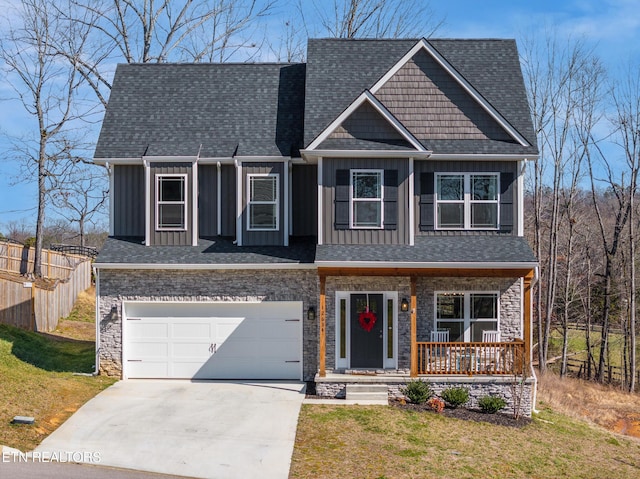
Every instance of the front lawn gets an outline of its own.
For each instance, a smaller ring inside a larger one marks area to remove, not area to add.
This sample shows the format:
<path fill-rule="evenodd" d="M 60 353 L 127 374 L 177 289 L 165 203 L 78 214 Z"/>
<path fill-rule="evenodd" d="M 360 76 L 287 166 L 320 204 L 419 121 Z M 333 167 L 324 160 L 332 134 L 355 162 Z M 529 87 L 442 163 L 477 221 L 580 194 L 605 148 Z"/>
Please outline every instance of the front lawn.
<path fill-rule="evenodd" d="M 0 324 L 0 444 L 26 451 L 34 448 L 83 404 L 115 381 L 110 378 L 73 375 L 74 372 L 88 373 L 93 371 L 95 352 L 94 342 L 60 338 L 52 335 L 46 335 L 26 331 Z M 11 425 L 11 419 L 17 415 L 36 417 L 35 425 Z"/>
<path fill-rule="evenodd" d="M 491 477 L 502 478 L 623 478 L 640 477 L 640 441 L 622 438 L 546 408 L 528 425 L 518 428 L 454 419 L 430 412 L 413 412 L 392 407 L 304 405 L 301 411 L 291 469 L 290 478 L 392 478 L 396 479 L 429 477 L 483 479 Z"/>

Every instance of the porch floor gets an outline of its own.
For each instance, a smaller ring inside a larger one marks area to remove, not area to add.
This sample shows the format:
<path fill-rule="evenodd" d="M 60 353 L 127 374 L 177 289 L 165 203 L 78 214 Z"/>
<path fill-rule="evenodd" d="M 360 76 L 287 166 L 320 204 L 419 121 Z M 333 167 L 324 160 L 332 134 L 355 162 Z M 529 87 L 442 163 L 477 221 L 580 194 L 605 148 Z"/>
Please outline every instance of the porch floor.
<path fill-rule="evenodd" d="M 461 374 L 449 375 L 441 374 L 433 375 L 423 374 L 414 378 L 407 374 L 395 373 L 374 374 L 362 373 L 364 374 L 327 372 L 325 377 L 321 377 L 318 372 L 313 380 L 317 383 L 363 384 L 387 384 L 391 385 L 404 384 L 411 380 L 420 379 L 425 379 L 432 383 L 463 384 L 480 384 L 484 383 L 505 384 L 510 384 L 514 382 L 514 377 L 507 375 L 492 375 L 488 374 L 460 375 Z M 533 382 L 533 377 L 527 377 L 525 383 Z"/>

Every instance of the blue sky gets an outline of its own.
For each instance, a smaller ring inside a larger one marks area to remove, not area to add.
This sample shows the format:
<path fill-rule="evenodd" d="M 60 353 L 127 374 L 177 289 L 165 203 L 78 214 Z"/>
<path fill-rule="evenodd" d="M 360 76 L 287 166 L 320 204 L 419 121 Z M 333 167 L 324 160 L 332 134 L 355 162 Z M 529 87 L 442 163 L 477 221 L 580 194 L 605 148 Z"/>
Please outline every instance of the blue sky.
<path fill-rule="evenodd" d="M 612 76 L 626 65 L 640 65 L 640 0 L 432 0 L 431 6 L 437 16 L 445 17 L 445 23 L 436 36 L 451 38 L 511 38 L 522 39 L 528 36 L 544 36 L 546 31 L 555 31 L 560 38 L 584 39 L 602 59 Z M 35 228 L 36 187 L 33 183 L 15 183 L 21 176 L 18 164 L 6 160 L 7 141 L 0 136 L 0 228 L 0 232 L 6 232 L 7 224 L 12 221 L 23 221 Z M 6 101 L 11 91 L 0 76 L 0 133 L 20 134 L 22 130 L 30 125 L 21 113 L 17 104 Z"/>

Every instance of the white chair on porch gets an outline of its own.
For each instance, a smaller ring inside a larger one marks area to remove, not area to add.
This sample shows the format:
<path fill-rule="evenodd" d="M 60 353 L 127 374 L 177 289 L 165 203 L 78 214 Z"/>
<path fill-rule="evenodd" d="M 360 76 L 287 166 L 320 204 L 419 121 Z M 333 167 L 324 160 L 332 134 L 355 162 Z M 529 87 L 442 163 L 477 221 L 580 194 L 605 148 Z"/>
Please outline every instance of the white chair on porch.
<path fill-rule="evenodd" d="M 499 370 L 500 364 L 501 348 L 497 346 L 480 347 L 478 360 L 481 364 L 483 369 L 488 372 L 495 372 Z M 482 343 L 497 343 L 501 341 L 501 335 L 500 331 L 488 330 L 484 330 L 482 333 Z"/>
<path fill-rule="evenodd" d="M 437 345 L 432 345 L 430 352 L 430 369 L 434 372 L 442 372 L 449 367 L 449 347 Z M 431 331 L 430 338 L 431 343 L 449 343 L 449 329 L 443 330 Z"/>

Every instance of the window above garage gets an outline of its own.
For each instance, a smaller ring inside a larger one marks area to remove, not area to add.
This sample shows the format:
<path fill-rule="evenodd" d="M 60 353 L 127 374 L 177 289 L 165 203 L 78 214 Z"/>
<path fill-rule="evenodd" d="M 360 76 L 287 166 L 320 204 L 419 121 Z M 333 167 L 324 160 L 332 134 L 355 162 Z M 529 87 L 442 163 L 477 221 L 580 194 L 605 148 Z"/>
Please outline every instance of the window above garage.
<path fill-rule="evenodd" d="M 177 230 L 182 231 L 186 230 L 186 218 L 187 178 L 187 174 L 157 174 L 156 179 L 156 230 L 163 231 Z"/>
<path fill-rule="evenodd" d="M 247 229 L 250 231 L 277 231 L 279 228 L 279 174 L 249 174 L 247 177 L 248 184 L 247 191 L 248 196 L 247 201 L 248 214 L 247 217 Z"/>

